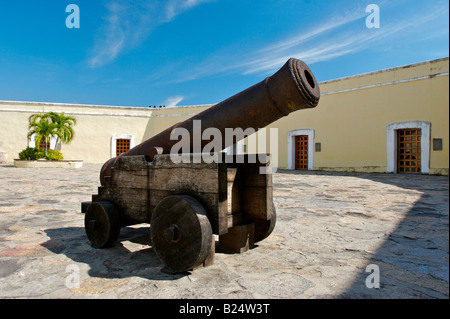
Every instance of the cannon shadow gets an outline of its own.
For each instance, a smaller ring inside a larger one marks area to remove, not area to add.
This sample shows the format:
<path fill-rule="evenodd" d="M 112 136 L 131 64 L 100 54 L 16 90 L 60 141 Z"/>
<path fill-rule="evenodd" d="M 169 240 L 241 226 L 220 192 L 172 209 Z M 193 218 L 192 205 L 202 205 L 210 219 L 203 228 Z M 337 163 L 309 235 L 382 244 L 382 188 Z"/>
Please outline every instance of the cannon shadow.
<path fill-rule="evenodd" d="M 123 227 L 117 241 L 110 248 L 98 249 L 92 247 L 90 242 L 86 235 L 84 227 L 74 227 L 45 229 L 46 235 L 51 238 L 40 245 L 56 254 L 63 254 L 75 262 L 89 265 L 88 275 L 91 277 L 110 278 L 122 279 L 136 276 L 152 280 L 175 280 L 190 274 L 189 272 L 173 274 L 169 274 L 162 271 L 164 264 L 160 261 L 151 245 L 150 232 L 150 226 L 142 224 L 142 227 Z"/>

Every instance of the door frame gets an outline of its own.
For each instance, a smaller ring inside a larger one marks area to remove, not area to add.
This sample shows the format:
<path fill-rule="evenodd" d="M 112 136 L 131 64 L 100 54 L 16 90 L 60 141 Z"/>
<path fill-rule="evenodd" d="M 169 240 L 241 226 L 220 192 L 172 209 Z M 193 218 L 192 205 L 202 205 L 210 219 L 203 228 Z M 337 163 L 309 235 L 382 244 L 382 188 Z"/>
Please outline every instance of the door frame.
<path fill-rule="evenodd" d="M 117 135 L 113 135 L 111 139 L 111 158 L 117 157 L 116 156 L 116 151 L 117 151 L 116 147 L 116 143 L 118 139 L 129 139 L 130 141 L 130 149 L 134 148 L 135 146 L 135 136 L 131 135 L 123 134 L 115 134 Z"/>
<path fill-rule="evenodd" d="M 421 174 L 429 174 L 430 158 L 430 148 L 431 126 L 431 122 L 419 121 L 408 121 L 404 122 L 401 122 L 389 124 L 387 127 L 387 173 L 397 173 L 397 131 L 401 129 L 421 129 Z"/>
<path fill-rule="evenodd" d="M 288 132 L 287 137 L 287 146 L 288 150 L 287 159 L 288 170 L 295 170 L 295 136 L 306 135 L 308 136 L 308 170 L 313 170 L 314 164 L 314 141 L 315 131 L 312 129 L 300 129 L 296 130 L 292 130 Z"/>

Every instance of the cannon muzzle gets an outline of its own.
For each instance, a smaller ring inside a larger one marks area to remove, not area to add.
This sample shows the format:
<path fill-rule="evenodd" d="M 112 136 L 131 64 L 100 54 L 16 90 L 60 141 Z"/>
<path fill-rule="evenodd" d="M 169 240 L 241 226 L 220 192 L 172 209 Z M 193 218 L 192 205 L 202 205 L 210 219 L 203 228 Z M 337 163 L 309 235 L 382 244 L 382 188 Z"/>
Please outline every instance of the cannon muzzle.
<path fill-rule="evenodd" d="M 317 106 L 320 96 L 320 89 L 312 72 L 305 63 L 297 59 L 291 58 L 286 63 L 279 71 L 257 84 L 221 102 L 183 122 L 178 123 L 136 146 L 132 149 L 120 155 L 145 155 L 150 162 L 156 154 L 169 154 L 172 147 L 179 141 L 170 139 L 171 132 L 177 127 L 187 129 L 193 139 L 193 120 L 201 120 L 201 126 L 203 130 L 211 127 L 219 129 L 222 134 L 222 145 L 224 149 L 235 143 L 227 145 L 231 142 L 225 140 L 225 128 L 242 128 L 245 132 L 246 128 L 252 128 L 256 131 L 295 111 L 310 108 Z M 103 165 L 100 175 L 100 181 L 103 186 L 105 177 L 111 176 L 111 169 L 117 161 L 117 157 L 109 160 Z M 202 148 L 211 141 L 201 141 Z"/>

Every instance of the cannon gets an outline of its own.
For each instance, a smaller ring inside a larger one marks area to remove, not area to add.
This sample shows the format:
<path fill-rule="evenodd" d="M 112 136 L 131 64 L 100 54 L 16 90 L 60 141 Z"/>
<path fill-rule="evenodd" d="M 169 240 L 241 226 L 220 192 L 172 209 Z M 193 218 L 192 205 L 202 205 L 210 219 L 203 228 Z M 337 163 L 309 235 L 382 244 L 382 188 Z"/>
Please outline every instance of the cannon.
<path fill-rule="evenodd" d="M 92 201 L 81 203 L 82 211 L 85 215 L 85 228 L 87 236 L 94 248 L 110 247 L 118 239 L 121 227 L 145 223 L 150 224 L 151 245 L 164 265 L 165 271 L 173 273 L 183 272 L 213 264 L 218 235 L 218 249 L 225 252 L 241 253 L 254 247 L 255 243 L 269 237 L 276 223 L 276 212 L 273 202 L 271 174 L 260 174 L 260 168 L 270 168 L 270 154 L 258 154 L 257 158 L 249 155 L 232 155 L 231 161 L 222 151 L 211 154 L 213 160 L 206 161 L 195 152 L 177 152 L 182 161 L 173 162 L 172 149 L 179 140 L 170 136 L 175 129 L 181 128 L 189 133 L 190 145 L 197 143 L 201 150 L 211 141 L 205 140 L 195 141 L 196 122 L 200 120 L 202 129 L 215 128 L 220 132 L 222 150 L 236 143 L 238 138 L 230 139 L 225 138 L 226 128 L 252 128 L 256 131 L 297 110 L 317 107 L 320 96 L 319 86 L 313 74 L 305 63 L 291 57 L 279 71 L 257 84 L 221 102 L 183 122 L 174 125 L 115 158 L 109 160 L 101 167 L 98 194 L 92 195 Z"/>

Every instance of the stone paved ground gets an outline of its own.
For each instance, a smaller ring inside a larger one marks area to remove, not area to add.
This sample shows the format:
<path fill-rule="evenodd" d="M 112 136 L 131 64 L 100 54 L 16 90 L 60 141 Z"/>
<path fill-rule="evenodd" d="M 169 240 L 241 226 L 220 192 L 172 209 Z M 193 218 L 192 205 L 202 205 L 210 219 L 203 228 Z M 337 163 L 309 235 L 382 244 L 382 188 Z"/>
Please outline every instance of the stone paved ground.
<path fill-rule="evenodd" d="M 0 165 L 0 298 L 290 298 L 449 298 L 449 208 L 449 177 L 434 176 L 309 172 L 304 173 L 281 171 L 274 176 L 274 201 L 277 209 L 278 221 L 273 234 L 254 249 L 241 255 L 216 253 L 215 265 L 186 274 L 170 275 L 160 272 L 162 265 L 150 245 L 148 224 L 123 228 L 118 243 L 112 248 L 101 250 L 92 249 L 85 235 L 79 202 L 90 200 L 90 196 L 97 192 L 99 165 L 86 165 L 80 169 L 20 169 L 7 165 Z M 380 287 L 369 289 L 365 283 L 373 284 L 376 272 L 366 271 L 368 265 L 379 269 Z M 77 272 L 80 278 L 80 287 L 72 287 Z"/>

